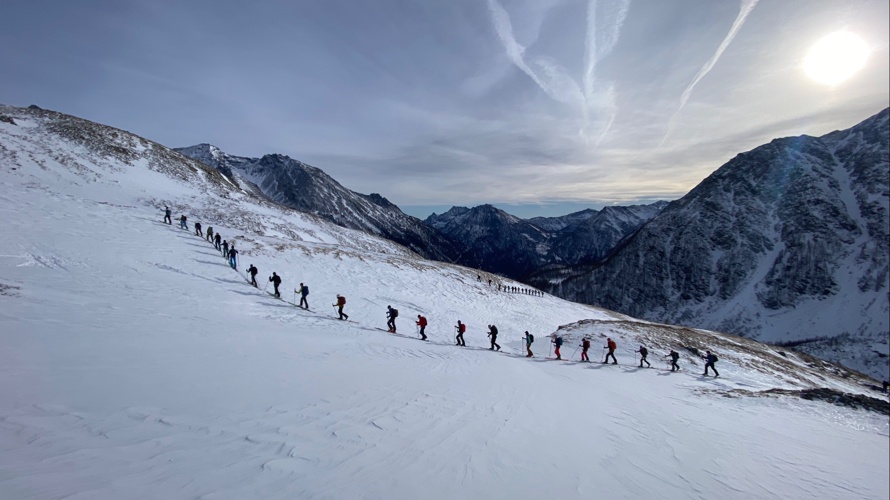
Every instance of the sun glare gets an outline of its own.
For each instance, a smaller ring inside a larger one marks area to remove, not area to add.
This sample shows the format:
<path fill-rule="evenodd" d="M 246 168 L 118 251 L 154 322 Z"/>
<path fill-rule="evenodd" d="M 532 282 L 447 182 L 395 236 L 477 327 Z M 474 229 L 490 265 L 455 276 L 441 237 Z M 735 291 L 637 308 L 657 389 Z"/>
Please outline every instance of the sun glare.
<path fill-rule="evenodd" d="M 820 84 L 829 85 L 836 85 L 846 80 L 862 68 L 865 64 L 870 52 L 868 45 L 863 39 L 855 34 L 844 31 L 837 31 L 822 38 L 810 49 L 803 61 L 803 67 L 809 77 Z"/>

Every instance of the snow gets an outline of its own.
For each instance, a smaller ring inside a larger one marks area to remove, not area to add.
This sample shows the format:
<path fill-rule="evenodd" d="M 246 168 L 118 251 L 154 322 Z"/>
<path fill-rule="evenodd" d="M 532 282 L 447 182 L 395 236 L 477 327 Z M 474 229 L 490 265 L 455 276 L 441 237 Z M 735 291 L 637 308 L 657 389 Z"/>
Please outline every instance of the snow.
<path fill-rule="evenodd" d="M 890 426 L 885 415 L 785 397 L 747 397 L 741 390 L 822 386 L 874 395 L 852 380 L 808 368 L 803 360 L 772 355 L 744 339 L 650 323 L 555 298 L 502 293 L 475 278 L 478 271 L 419 259 L 402 247 L 230 192 L 195 174 L 188 184 L 148 168 L 102 159 L 55 136 L 0 124 L 0 286 L 0 498 L 30 499 L 207 498 L 637 498 L 654 494 L 667 498 L 889 498 Z M 181 212 L 237 242 L 242 270 L 255 263 L 261 287 L 273 270 L 283 277 L 282 295 L 290 301 L 299 282 L 309 284 L 311 311 L 303 311 L 248 285 L 207 242 L 187 231 L 160 223 L 162 202 L 172 203 L 174 220 Z M 568 339 L 562 354 L 571 359 L 581 334 L 594 336 L 591 358 L 597 361 L 605 335 L 618 340 L 620 366 L 547 360 L 548 338 L 559 326 Z M 682 372 L 670 374 L 662 358 L 678 334 L 718 347 L 720 379 L 699 377 L 701 362 L 683 351 Z M 426 315 L 431 343 L 383 332 L 387 304 L 400 309 L 399 333 L 414 337 L 413 317 Z M 638 369 L 631 353 L 642 342 L 650 346 L 653 369 Z M 497 323 L 503 352 L 488 352 L 484 325 Z M 453 346 L 453 326 L 459 318 L 468 324 L 467 349 Z M 526 329 L 536 335 L 535 358 L 525 359 L 520 339 Z M 345 294 L 350 323 L 335 320 L 335 294 Z M 77 158 L 90 173 L 70 169 L 68 158 Z"/>

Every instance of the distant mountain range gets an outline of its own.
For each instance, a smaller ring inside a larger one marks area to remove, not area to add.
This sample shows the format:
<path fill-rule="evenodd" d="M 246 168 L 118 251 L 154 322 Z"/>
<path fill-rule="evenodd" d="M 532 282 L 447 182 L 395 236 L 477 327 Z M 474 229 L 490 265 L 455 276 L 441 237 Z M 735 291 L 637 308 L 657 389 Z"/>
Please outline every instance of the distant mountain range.
<path fill-rule="evenodd" d="M 248 189 L 286 207 L 313 214 L 338 225 L 367 232 L 401 244 L 424 257 L 437 260 L 451 262 L 460 254 L 451 241 L 426 225 L 419 219 L 405 214 L 395 205 L 379 194 L 364 195 L 347 189 L 320 169 L 280 154 L 269 154 L 259 158 L 250 158 L 230 155 L 209 144 L 175 149 L 184 155 L 215 168 L 228 177 Z"/>
<path fill-rule="evenodd" d="M 600 260 L 607 256 L 621 240 L 634 232 L 666 206 L 668 202 L 658 202 L 653 204 L 623 207 L 608 207 L 598 211 L 590 209 L 560 217 L 521 219 L 487 204 L 472 208 L 454 207 L 442 215 L 433 214 L 425 220 L 427 224 L 451 238 L 462 248 L 460 263 L 518 279 L 549 265 L 571 265 Z"/>
<path fill-rule="evenodd" d="M 461 264 L 517 279 L 550 264 L 566 265 L 601 260 L 622 239 L 633 232 L 665 206 L 666 201 L 644 206 L 609 207 L 600 211 L 588 210 L 560 217 L 521 219 L 488 205 L 473 208 L 455 207 L 440 216 L 434 214 L 424 221 L 408 215 L 378 193 L 367 195 L 348 190 L 321 170 L 283 155 L 269 154 L 257 159 L 227 154 L 209 143 L 175 149 L 184 155 L 216 169 L 243 188 L 284 206 L 315 215 L 338 225 L 367 232 L 401 244 L 427 258 Z"/>
<path fill-rule="evenodd" d="M 642 318 L 734 333 L 764 341 L 784 343 L 885 379 L 888 375 L 888 341 L 890 317 L 888 266 L 890 259 L 888 224 L 890 180 L 888 109 L 853 127 L 818 137 L 804 136 L 778 139 L 732 159 L 682 198 L 668 205 L 619 246 L 609 258 L 599 265 L 553 269 L 538 273 L 528 281 L 564 298 L 596 305 Z"/>

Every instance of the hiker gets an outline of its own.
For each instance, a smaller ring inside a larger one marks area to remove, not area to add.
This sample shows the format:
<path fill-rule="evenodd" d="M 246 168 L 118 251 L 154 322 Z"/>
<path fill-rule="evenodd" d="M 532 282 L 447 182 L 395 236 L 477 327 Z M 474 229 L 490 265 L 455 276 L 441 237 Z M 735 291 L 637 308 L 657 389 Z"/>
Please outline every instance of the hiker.
<path fill-rule="evenodd" d="M 640 365 L 639 367 L 642 368 L 644 362 L 646 363 L 647 367 L 651 368 L 651 364 L 647 361 L 648 350 L 643 346 L 641 344 L 639 350 L 634 352 L 641 354 Z"/>
<path fill-rule="evenodd" d="M 213 230 L 212 226 L 209 226 L 206 231 L 206 239 L 208 242 L 212 242 L 213 240 Z"/>
<path fill-rule="evenodd" d="M 555 350 L 556 360 L 561 360 L 561 358 L 560 349 L 563 343 L 563 340 L 561 336 L 554 336 L 552 342 L 555 346 Z"/>
<path fill-rule="evenodd" d="M 236 257 L 238 253 L 238 252 L 235 248 L 233 243 L 230 249 L 228 254 L 229 262 L 230 266 L 234 269 L 237 270 L 237 261 Z"/>
<path fill-rule="evenodd" d="M 427 340 L 427 336 L 425 334 L 425 328 L 428 323 L 426 318 L 418 313 L 418 319 L 416 323 L 419 327 L 419 333 L 423 340 Z"/>
<path fill-rule="evenodd" d="M 202 231 L 202 226 L 200 222 L 196 222 L 194 225 L 195 229 L 195 234 L 203 238 L 205 236 L 204 235 Z"/>
<path fill-rule="evenodd" d="M 526 343 L 527 354 L 526 357 L 533 357 L 533 354 L 530 348 L 531 345 L 534 341 L 534 336 L 527 331 L 525 331 L 525 335 L 524 339 Z"/>
<path fill-rule="evenodd" d="M 344 296 L 337 294 L 337 302 L 332 306 L 338 307 L 339 320 L 348 320 L 348 316 L 343 311 L 343 307 L 345 306 L 346 300 Z"/>
<path fill-rule="evenodd" d="M 616 343 L 610 338 L 607 338 L 607 346 L 604 347 L 604 349 L 609 349 L 603 362 L 605 365 L 607 362 L 609 357 L 611 356 L 613 360 L 613 364 L 617 364 L 617 360 L 614 355 L 614 352 L 617 347 Z"/>
<path fill-rule="evenodd" d="M 252 264 L 251 264 L 247 271 L 251 278 L 250 282 L 254 287 L 258 288 L 258 285 L 255 278 L 258 273 L 258 269 Z"/>
<path fill-rule="evenodd" d="M 388 319 L 387 324 L 389 333 L 396 333 L 396 329 L 395 320 L 398 315 L 398 310 L 393 308 L 389 304 L 387 307 L 387 311 L 386 315 Z"/>
<path fill-rule="evenodd" d="M 165 211 L 164 209 L 165 214 L 164 218 L 164 222 L 168 224 L 168 225 L 172 225 L 171 209 L 169 207 L 165 206 Z"/>
<path fill-rule="evenodd" d="M 279 286 L 281 282 L 281 278 L 274 272 L 271 274 L 273 275 L 268 278 L 269 281 L 273 283 L 274 289 L 274 293 L 275 297 L 280 298 Z"/>
<path fill-rule="evenodd" d="M 183 229 L 188 229 L 187 224 L 187 218 L 183 213 L 180 218 L 180 227 Z"/>
<path fill-rule="evenodd" d="M 307 298 L 309 291 L 308 287 L 301 282 L 300 285 L 299 292 L 301 296 L 300 303 L 299 302 L 300 307 L 305 307 L 305 309 L 309 309 Z"/>
<path fill-rule="evenodd" d="M 222 253 L 224 257 L 227 257 L 229 248 L 229 244 L 228 244 L 227 240 L 223 240 L 222 247 Z"/>
<path fill-rule="evenodd" d="M 214 238 L 214 243 L 215 249 L 220 250 L 221 248 L 221 235 L 217 232 Z"/>
<path fill-rule="evenodd" d="M 588 354 L 588 351 L 590 347 L 590 340 L 587 336 L 582 339 L 581 349 L 582 347 L 581 358 L 581 362 L 587 361 L 585 362 L 590 362 Z"/>
<path fill-rule="evenodd" d="M 458 319 L 456 327 L 457 332 L 456 339 L 456 345 L 461 346 L 466 346 L 463 336 L 466 330 L 466 325 L 459 320 Z"/>
<path fill-rule="evenodd" d="M 491 345 L 490 350 L 495 350 L 499 351 L 501 347 L 496 343 L 496 341 L 498 334 L 498 328 L 494 325 L 488 325 L 489 331 L 488 336 L 490 337 Z"/>
<path fill-rule="evenodd" d="M 679 358 L 679 353 L 673 350 L 671 350 L 669 354 L 663 357 L 671 357 L 671 372 L 678 371 L 680 371 L 680 368 L 677 362 Z"/>
<path fill-rule="evenodd" d="M 714 364 L 718 361 L 718 357 L 710 352 L 710 351 L 706 351 L 706 356 L 701 357 L 706 360 L 704 376 L 708 376 L 709 368 L 713 369 L 715 378 L 719 377 L 719 374 Z"/>

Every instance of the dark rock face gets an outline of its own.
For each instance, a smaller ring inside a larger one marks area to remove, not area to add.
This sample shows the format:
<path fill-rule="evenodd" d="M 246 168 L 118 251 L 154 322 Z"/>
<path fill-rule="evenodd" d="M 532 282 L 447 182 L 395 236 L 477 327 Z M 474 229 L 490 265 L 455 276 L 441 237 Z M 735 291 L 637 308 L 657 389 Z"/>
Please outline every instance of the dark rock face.
<path fill-rule="evenodd" d="M 462 248 L 459 263 L 516 278 L 521 278 L 546 266 L 569 265 L 601 260 L 624 238 L 631 234 L 665 206 L 667 202 L 659 202 L 654 204 L 624 207 L 607 207 L 600 211 L 587 210 L 560 217 L 521 219 L 487 204 L 472 208 L 454 207 L 442 215 L 433 214 L 425 220 L 426 224 L 448 236 Z"/>
<path fill-rule="evenodd" d="M 767 341 L 787 341 L 808 337 L 850 336 L 863 345 L 859 351 L 822 351 L 818 354 L 886 380 L 887 376 L 889 264 L 888 218 L 890 171 L 888 160 L 888 109 L 852 128 L 817 138 L 805 136 L 780 139 L 733 158 L 681 199 L 673 202 L 628 239 L 601 265 L 541 276 L 539 286 L 550 284 L 548 291 L 568 299 L 589 303 L 646 319 L 725 331 Z"/>
<path fill-rule="evenodd" d="M 176 150 L 180 153 L 213 167 L 231 179 L 254 186 L 256 191 L 274 202 L 303 212 L 310 213 L 341 226 L 359 230 L 383 237 L 401 244 L 424 257 L 437 260 L 452 261 L 459 254 L 450 240 L 423 224 L 421 220 L 403 213 L 398 207 L 379 194 L 365 195 L 348 190 L 321 170 L 283 155 L 271 154 L 258 158 L 239 157 L 226 154 L 208 143 Z"/>

